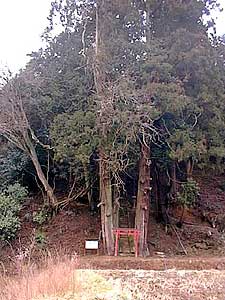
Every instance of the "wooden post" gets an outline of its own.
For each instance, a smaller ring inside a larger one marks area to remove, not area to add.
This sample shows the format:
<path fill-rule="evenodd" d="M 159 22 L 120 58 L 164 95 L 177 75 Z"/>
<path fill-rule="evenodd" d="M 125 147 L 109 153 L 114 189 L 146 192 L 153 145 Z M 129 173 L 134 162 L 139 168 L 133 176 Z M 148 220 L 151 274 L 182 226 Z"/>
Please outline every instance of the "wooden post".
<path fill-rule="evenodd" d="M 119 232 L 117 229 L 116 233 L 116 237 L 115 248 L 115 256 L 118 256 L 119 248 L 118 250 L 119 246 Z"/>

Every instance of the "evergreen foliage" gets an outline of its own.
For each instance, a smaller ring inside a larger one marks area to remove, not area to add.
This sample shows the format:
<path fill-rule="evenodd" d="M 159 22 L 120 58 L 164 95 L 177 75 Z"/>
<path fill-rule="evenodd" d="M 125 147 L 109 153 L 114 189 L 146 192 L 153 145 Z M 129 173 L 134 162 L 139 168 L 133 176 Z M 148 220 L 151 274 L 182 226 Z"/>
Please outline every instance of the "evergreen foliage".
<path fill-rule="evenodd" d="M 187 207 L 192 207 L 195 205 L 199 195 L 199 187 L 195 180 L 189 180 L 186 182 L 181 184 L 181 190 L 178 194 L 178 198 L 177 196 L 178 201 L 182 206 Z"/>
<path fill-rule="evenodd" d="M 13 184 L 15 185 L 9 185 L 7 189 L 0 193 L 0 239 L 4 241 L 8 241 L 13 238 L 15 237 L 17 231 L 20 227 L 20 221 L 18 215 L 18 214 L 27 195 L 27 191 L 25 187 L 23 187 L 17 183 Z"/>

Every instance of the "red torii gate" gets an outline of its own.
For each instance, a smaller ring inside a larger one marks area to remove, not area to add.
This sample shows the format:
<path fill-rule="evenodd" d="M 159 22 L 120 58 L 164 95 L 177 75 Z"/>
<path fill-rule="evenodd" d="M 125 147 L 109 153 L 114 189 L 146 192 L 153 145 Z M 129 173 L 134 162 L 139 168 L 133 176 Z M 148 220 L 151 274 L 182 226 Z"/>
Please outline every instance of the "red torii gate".
<path fill-rule="evenodd" d="M 134 228 L 115 228 L 114 230 L 113 228 L 113 233 L 116 237 L 115 244 L 115 256 L 118 256 L 119 248 L 119 240 L 121 236 L 133 236 L 134 238 L 135 253 L 135 257 L 138 257 L 138 248 L 139 238 L 141 231 Z"/>

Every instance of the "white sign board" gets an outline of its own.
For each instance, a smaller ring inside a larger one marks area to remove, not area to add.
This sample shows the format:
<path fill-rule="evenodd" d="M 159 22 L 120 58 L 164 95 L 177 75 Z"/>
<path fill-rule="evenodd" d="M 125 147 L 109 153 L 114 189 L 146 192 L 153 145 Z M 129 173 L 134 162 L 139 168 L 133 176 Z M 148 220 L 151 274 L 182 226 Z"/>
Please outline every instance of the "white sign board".
<path fill-rule="evenodd" d="M 88 240 L 90 241 L 85 241 L 85 249 L 90 250 L 98 250 L 99 246 L 99 241 L 97 240 Z"/>

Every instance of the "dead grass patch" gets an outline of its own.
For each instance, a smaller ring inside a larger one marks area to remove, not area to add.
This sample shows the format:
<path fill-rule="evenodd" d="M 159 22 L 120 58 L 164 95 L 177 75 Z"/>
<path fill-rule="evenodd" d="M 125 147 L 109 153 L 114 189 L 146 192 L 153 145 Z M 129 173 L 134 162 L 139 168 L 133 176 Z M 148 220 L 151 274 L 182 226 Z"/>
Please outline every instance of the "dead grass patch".
<path fill-rule="evenodd" d="M 42 268 L 40 269 L 35 265 L 23 263 L 20 267 L 20 273 L 17 277 L 12 278 L 2 275 L 0 278 L 0 300 L 29 300 L 37 298 L 41 296 L 45 297 L 57 295 L 64 295 L 70 290 L 74 290 L 79 289 L 75 275 L 75 270 L 77 266 L 77 258 L 75 257 L 59 256 L 61 255 L 54 256 L 48 255 L 42 263 Z"/>

